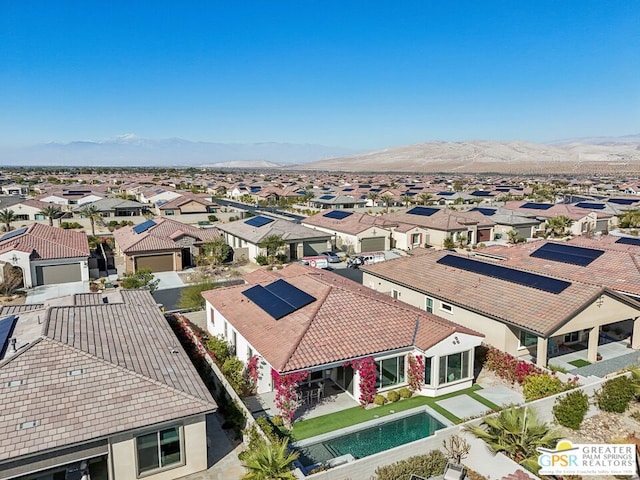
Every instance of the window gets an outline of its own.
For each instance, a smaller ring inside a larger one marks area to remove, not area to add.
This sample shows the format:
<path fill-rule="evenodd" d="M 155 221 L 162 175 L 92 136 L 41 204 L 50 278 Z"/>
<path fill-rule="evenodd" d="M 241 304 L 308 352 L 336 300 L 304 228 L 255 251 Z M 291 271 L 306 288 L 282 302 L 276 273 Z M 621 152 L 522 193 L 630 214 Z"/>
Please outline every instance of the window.
<path fill-rule="evenodd" d="M 432 358 L 434 357 L 426 357 L 425 360 L 425 385 L 429 385 L 431 384 L 432 372 Z"/>
<path fill-rule="evenodd" d="M 210 319 L 212 327 L 215 327 L 215 320 L 214 322 L 215 316 L 215 310 L 212 308 L 211 307 L 210 314 Z"/>
<path fill-rule="evenodd" d="M 174 215 L 174 210 L 166 210 L 165 213 L 166 216 L 170 216 Z"/>
<path fill-rule="evenodd" d="M 447 356 L 440 357 L 439 372 L 439 383 L 444 384 L 453 382 L 470 377 L 469 376 L 469 351 L 452 354 Z"/>
<path fill-rule="evenodd" d="M 254 355 L 253 349 L 249 346 L 247 346 L 247 359 L 251 359 Z"/>
<path fill-rule="evenodd" d="M 46 219 L 45 215 L 39 214 L 35 214 L 35 220 L 44 220 Z"/>
<path fill-rule="evenodd" d="M 442 302 L 441 301 L 441 306 L 440 304 L 441 309 L 450 313 L 452 312 L 452 306 L 449 304 Z"/>
<path fill-rule="evenodd" d="M 227 339 L 228 337 L 228 324 L 225 320 L 224 325 L 224 338 Z"/>
<path fill-rule="evenodd" d="M 533 334 L 523 330 L 520 330 L 519 339 L 519 348 L 524 348 L 537 345 L 537 341 L 538 337 Z"/>
<path fill-rule="evenodd" d="M 16 221 L 28 221 L 29 219 L 29 215 L 25 214 L 16 214 L 15 217 Z"/>
<path fill-rule="evenodd" d="M 426 311 L 429 313 L 433 313 L 433 299 L 428 297 L 426 299 Z"/>
<path fill-rule="evenodd" d="M 231 342 L 229 343 L 235 347 L 237 344 L 237 332 L 234 330 L 232 330 Z"/>
<path fill-rule="evenodd" d="M 564 342 L 567 343 L 578 342 L 580 339 L 580 333 L 579 331 L 575 331 L 564 335 Z"/>
<path fill-rule="evenodd" d="M 399 296 L 399 292 L 396 290 L 392 290 L 392 296 L 394 299 L 398 299 Z"/>
<path fill-rule="evenodd" d="M 420 245 L 421 241 L 421 234 L 419 233 L 415 233 L 411 234 L 411 244 L 414 245 Z"/>
<path fill-rule="evenodd" d="M 376 387 L 377 389 L 389 387 L 405 382 L 405 357 L 402 356 L 376 361 L 377 373 L 377 382 Z"/>
<path fill-rule="evenodd" d="M 181 464 L 182 462 L 182 454 L 180 432 L 180 427 L 173 427 L 171 428 L 136 437 L 136 445 L 138 472 L 139 475 L 151 471 Z"/>

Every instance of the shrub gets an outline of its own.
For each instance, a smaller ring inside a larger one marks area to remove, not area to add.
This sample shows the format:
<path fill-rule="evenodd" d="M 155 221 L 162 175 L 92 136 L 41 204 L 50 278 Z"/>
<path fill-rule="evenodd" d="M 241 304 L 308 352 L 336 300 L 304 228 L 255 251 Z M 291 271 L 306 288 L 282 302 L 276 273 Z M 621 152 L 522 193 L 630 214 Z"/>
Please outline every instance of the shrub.
<path fill-rule="evenodd" d="M 283 426 L 284 423 L 281 415 L 276 415 L 271 418 L 271 423 L 277 427 Z"/>
<path fill-rule="evenodd" d="M 244 366 L 243 362 L 236 357 L 230 356 L 224 362 L 221 368 L 221 371 L 234 389 L 240 396 L 244 396 L 247 392 L 248 388 L 243 374 Z"/>
<path fill-rule="evenodd" d="M 559 424 L 574 430 L 578 430 L 589 407 L 588 396 L 580 390 L 575 390 L 562 397 L 557 399 L 553 408 L 553 413 L 555 418 Z"/>
<path fill-rule="evenodd" d="M 279 253 L 275 255 L 276 261 L 281 264 L 287 262 L 287 255 L 283 253 Z"/>
<path fill-rule="evenodd" d="M 259 265 L 264 266 L 262 265 L 267 265 L 268 261 L 267 257 L 264 255 L 257 255 L 255 258 L 256 263 Z"/>
<path fill-rule="evenodd" d="M 256 419 L 256 422 L 262 431 L 265 435 L 271 442 L 275 442 L 281 439 L 276 432 L 274 425 L 268 418 L 263 416 Z"/>
<path fill-rule="evenodd" d="M 391 391 L 387 393 L 387 398 L 389 402 L 395 402 L 399 400 L 400 398 L 400 394 L 396 391 Z"/>
<path fill-rule="evenodd" d="M 208 215 L 208 220 L 213 223 L 219 221 L 218 217 L 215 215 Z"/>
<path fill-rule="evenodd" d="M 63 229 L 77 229 L 82 228 L 82 225 L 77 222 L 61 222 L 60 227 Z"/>
<path fill-rule="evenodd" d="M 384 395 L 378 394 L 376 394 L 374 398 L 374 402 L 372 402 L 376 405 L 381 406 L 387 403 L 388 400 L 387 399 Z"/>
<path fill-rule="evenodd" d="M 545 373 L 530 375 L 525 378 L 522 384 L 524 397 L 527 402 L 535 400 L 566 391 L 575 385 L 572 385 L 563 383 L 558 377 Z"/>
<path fill-rule="evenodd" d="M 411 397 L 412 395 L 412 393 L 410 389 L 406 387 L 404 387 L 399 390 L 399 394 L 401 398 L 406 399 Z"/>
<path fill-rule="evenodd" d="M 378 467 L 375 472 L 377 480 L 388 480 L 407 479 L 413 474 L 428 478 L 437 475 L 443 475 L 448 460 L 440 450 L 432 450 L 427 454 L 414 456 L 404 460 L 386 466 Z"/>
<path fill-rule="evenodd" d="M 486 353 L 484 367 L 494 372 L 500 377 L 508 380 L 512 382 L 522 383 L 526 377 L 530 375 L 543 373 L 543 370 L 532 364 L 518 359 L 509 354 L 492 347 L 490 347 Z"/>
<path fill-rule="evenodd" d="M 634 395 L 633 384 L 629 378 L 622 376 L 606 381 L 600 390 L 596 392 L 595 396 L 598 407 L 605 412 L 611 412 L 622 413 L 627 410 L 630 402 Z"/>
<path fill-rule="evenodd" d="M 210 337 L 206 342 L 206 346 L 209 351 L 213 353 L 215 360 L 218 365 L 224 364 L 225 360 L 230 357 L 230 352 L 229 345 L 223 338 L 219 337 Z"/>

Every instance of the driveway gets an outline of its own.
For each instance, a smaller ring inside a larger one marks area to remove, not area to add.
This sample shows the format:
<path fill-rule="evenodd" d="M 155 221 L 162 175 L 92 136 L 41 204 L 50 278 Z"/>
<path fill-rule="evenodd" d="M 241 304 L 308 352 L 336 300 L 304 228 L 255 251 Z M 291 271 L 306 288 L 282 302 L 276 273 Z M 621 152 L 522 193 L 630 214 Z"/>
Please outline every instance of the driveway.
<path fill-rule="evenodd" d="M 185 284 L 180 277 L 177 272 L 173 271 L 168 271 L 166 272 L 157 272 L 153 274 L 155 278 L 160 280 L 157 290 L 173 289 L 178 288 L 185 286 Z"/>
<path fill-rule="evenodd" d="M 26 304 L 41 304 L 50 299 L 80 293 L 89 293 L 89 281 L 81 282 L 73 282 L 58 284 L 40 286 L 29 289 L 26 291 L 27 295 L 25 301 Z"/>

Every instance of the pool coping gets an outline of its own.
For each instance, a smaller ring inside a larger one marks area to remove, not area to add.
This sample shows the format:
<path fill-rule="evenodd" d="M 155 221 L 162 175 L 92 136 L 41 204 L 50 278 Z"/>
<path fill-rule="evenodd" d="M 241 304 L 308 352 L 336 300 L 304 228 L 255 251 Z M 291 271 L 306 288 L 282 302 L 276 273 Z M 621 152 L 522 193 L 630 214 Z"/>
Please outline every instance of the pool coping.
<path fill-rule="evenodd" d="M 309 445 L 322 442 L 334 438 L 366 429 L 370 427 L 383 424 L 409 416 L 424 412 L 427 413 L 444 425 L 443 429 L 456 425 L 441 414 L 436 411 L 431 407 L 427 405 L 423 405 L 397 413 L 392 413 L 388 415 L 363 422 L 305 439 L 291 444 L 291 448 L 303 448 Z M 390 411 L 394 410 L 391 407 Z"/>

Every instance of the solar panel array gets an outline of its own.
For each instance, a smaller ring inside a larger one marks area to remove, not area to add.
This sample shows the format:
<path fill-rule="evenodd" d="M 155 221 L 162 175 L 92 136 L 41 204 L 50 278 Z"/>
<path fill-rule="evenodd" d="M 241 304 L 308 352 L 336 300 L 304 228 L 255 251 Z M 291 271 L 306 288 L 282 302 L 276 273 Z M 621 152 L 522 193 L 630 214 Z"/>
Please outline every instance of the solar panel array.
<path fill-rule="evenodd" d="M 547 210 L 553 206 L 553 204 L 544 203 L 528 202 L 520 206 L 520 208 L 540 210 Z"/>
<path fill-rule="evenodd" d="M 28 227 L 24 227 L 7 233 L 0 237 L 0 242 L 1 242 L 23 234 L 27 231 Z"/>
<path fill-rule="evenodd" d="M 496 213 L 495 209 L 488 208 L 476 207 L 469 210 L 472 212 L 478 212 L 486 216 L 492 216 Z"/>
<path fill-rule="evenodd" d="M 600 203 L 582 202 L 576 203 L 576 207 L 587 209 L 596 210 L 603 210 L 605 207 L 605 205 Z"/>
<path fill-rule="evenodd" d="M 586 266 L 590 264 L 596 259 L 600 257 L 604 252 L 603 250 L 587 248 L 564 244 L 552 243 L 547 243 L 530 254 L 531 257 L 545 259 L 580 266 Z"/>
<path fill-rule="evenodd" d="M 148 220 L 146 221 L 133 227 L 133 230 L 138 234 L 140 234 L 146 231 L 150 228 L 156 225 L 156 223 L 152 220 Z"/>
<path fill-rule="evenodd" d="M 492 192 L 488 191 L 479 190 L 471 193 L 472 196 L 493 196 Z"/>
<path fill-rule="evenodd" d="M 274 221 L 274 219 L 268 217 L 262 216 L 256 216 L 244 221 L 245 224 L 255 227 L 261 227 L 265 225 Z"/>
<path fill-rule="evenodd" d="M 610 201 L 608 202 L 621 205 L 630 205 L 639 201 L 640 201 L 640 200 L 635 199 L 621 198 L 613 198 L 608 200 Z"/>
<path fill-rule="evenodd" d="M 622 237 L 621 237 L 614 243 L 629 245 L 640 246 L 640 238 Z"/>
<path fill-rule="evenodd" d="M 493 278 L 555 294 L 559 294 L 572 284 L 566 281 L 551 278 L 502 266 L 453 255 L 446 255 L 437 261 L 437 263 Z"/>
<path fill-rule="evenodd" d="M 407 210 L 407 214 L 425 216 L 430 216 L 439 211 L 438 210 L 437 208 L 421 207 L 415 207 L 408 211 Z"/>
<path fill-rule="evenodd" d="M 341 220 L 348 217 L 348 216 L 352 215 L 352 212 L 348 212 L 336 210 L 333 210 L 324 214 L 323 213 L 323 217 L 339 220 Z"/>
<path fill-rule="evenodd" d="M 318 198 L 321 200 L 330 200 L 334 198 L 335 198 L 335 196 L 329 195 L 324 195 Z"/>
<path fill-rule="evenodd" d="M 273 318 L 277 320 L 300 309 L 316 300 L 314 297 L 283 280 L 280 279 L 265 286 L 257 285 L 250 288 L 241 293 Z"/>
<path fill-rule="evenodd" d="M 438 192 L 437 195 L 442 196 L 449 196 L 454 195 L 454 192 L 444 191 L 440 191 L 442 192 Z"/>
<path fill-rule="evenodd" d="M 17 317 L 13 315 L 0 320 L 0 359 L 3 358 L 6 351 L 15 325 L 17 321 Z"/>

